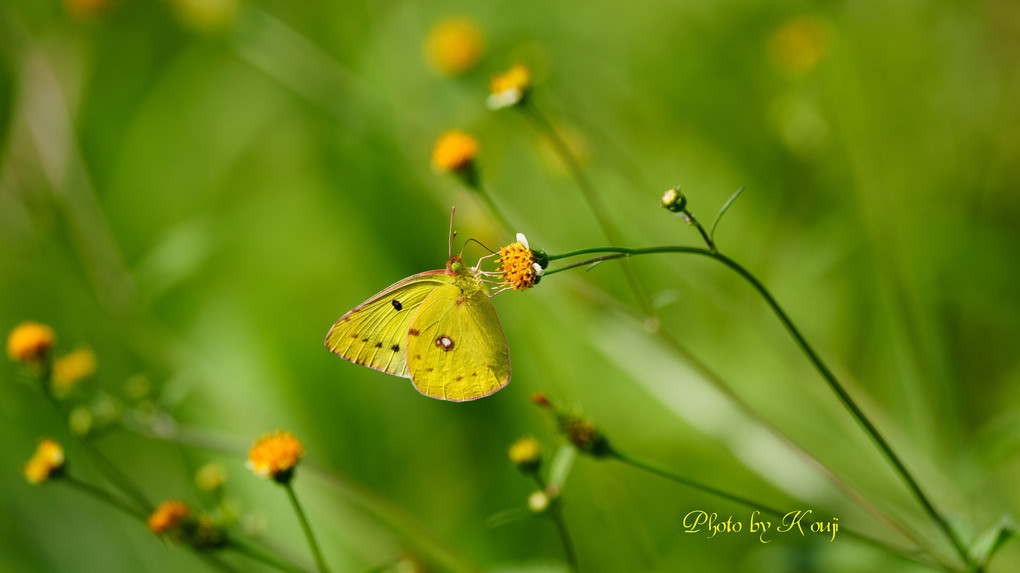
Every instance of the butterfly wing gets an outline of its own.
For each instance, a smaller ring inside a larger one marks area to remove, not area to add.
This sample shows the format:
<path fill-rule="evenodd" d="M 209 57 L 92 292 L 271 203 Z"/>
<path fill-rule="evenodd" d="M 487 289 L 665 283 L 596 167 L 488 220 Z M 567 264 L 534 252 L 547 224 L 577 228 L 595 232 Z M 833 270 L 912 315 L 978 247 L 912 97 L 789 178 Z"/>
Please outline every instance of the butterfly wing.
<path fill-rule="evenodd" d="M 442 270 L 435 270 L 414 275 L 390 286 L 347 313 L 336 322 L 327 335 L 324 343 L 332 352 L 349 361 L 395 375 L 409 377 L 405 346 L 413 317 L 429 294 L 444 286 L 451 287 L 454 279 Z"/>
<path fill-rule="evenodd" d="M 482 288 L 470 289 L 466 292 L 454 284 L 447 284 L 434 289 L 423 301 L 411 322 L 407 338 L 407 362 L 413 384 L 423 394 L 443 400 L 460 401 L 474 400 L 492 394 L 506 385 L 510 377 L 509 349 L 494 308 L 486 291 Z"/>

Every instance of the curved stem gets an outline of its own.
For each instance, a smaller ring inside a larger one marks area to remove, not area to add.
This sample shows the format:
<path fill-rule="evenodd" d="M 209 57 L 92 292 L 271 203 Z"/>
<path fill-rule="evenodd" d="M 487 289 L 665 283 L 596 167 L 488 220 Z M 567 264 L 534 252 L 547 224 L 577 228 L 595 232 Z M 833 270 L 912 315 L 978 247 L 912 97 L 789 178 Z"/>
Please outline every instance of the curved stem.
<path fill-rule="evenodd" d="M 576 553 L 564 518 L 562 512 L 562 508 L 558 499 L 551 501 L 552 505 L 549 509 L 549 515 L 556 528 L 562 544 L 566 561 L 570 570 L 576 573 L 580 571 Z M 548 494 L 549 488 L 545 481 L 536 470 L 530 473 L 540 490 Z"/>
<path fill-rule="evenodd" d="M 112 506 L 133 517 L 140 520 L 145 521 L 147 516 L 136 508 L 106 491 L 98 487 L 79 480 L 71 475 L 64 475 L 59 481 L 67 484 Z"/>
<path fill-rule="evenodd" d="M 318 544 L 316 541 L 306 516 L 298 500 L 290 482 L 282 484 L 287 493 L 293 507 L 306 537 L 315 560 L 319 573 L 325 573 L 329 571 L 326 565 Z"/>
<path fill-rule="evenodd" d="M 304 570 L 296 566 L 287 563 L 278 557 L 261 548 L 254 545 L 243 539 L 236 537 L 229 537 L 226 547 L 231 549 L 252 559 L 279 570 L 290 573 L 303 573 Z"/>
<path fill-rule="evenodd" d="M 702 255 L 721 262 L 739 275 L 754 287 L 774 312 L 805 355 L 837 396 L 842 404 L 861 426 L 900 476 L 914 496 L 950 541 L 958 555 L 968 567 L 973 567 L 973 562 L 961 540 L 945 518 L 939 513 L 911 473 L 880 432 L 868 418 L 799 331 L 781 306 L 763 284 L 752 274 L 737 262 L 720 253 L 702 248 L 675 246 L 656 247 L 633 249 L 618 247 L 589 248 L 550 256 L 551 261 L 584 254 L 608 253 L 598 257 L 552 270 L 546 270 L 545 275 L 603 260 L 657 253 L 682 253 Z"/>

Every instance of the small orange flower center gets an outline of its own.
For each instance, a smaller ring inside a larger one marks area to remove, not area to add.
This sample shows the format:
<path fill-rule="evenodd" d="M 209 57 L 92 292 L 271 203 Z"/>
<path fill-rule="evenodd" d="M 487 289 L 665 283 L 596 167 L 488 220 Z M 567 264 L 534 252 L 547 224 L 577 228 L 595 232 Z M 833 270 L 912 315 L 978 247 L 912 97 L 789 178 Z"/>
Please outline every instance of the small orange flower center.
<path fill-rule="evenodd" d="M 502 248 L 499 253 L 499 258 L 494 261 L 501 264 L 496 271 L 503 273 L 504 283 L 511 286 L 515 290 L 524 290 L 534 286 L 539 276 L 535 266 L 536 261 L 531 249 L 519 241 Z"/>
<path fill-rule="evenodd" d="M 250 450 L 247 465 L 256 475 L 266 478 L 274 477 L 295 467 L 305 453 L 304 447 L 301 443 L 292 433 L 278 430 L 273 433 L 265 435 L 256 441 Z"/>
<path fill-rule="evenodd" d="M 185 503 L 177 500 L 169 500 L 160 504 L 147 520 L 147 526 L 149 530 L 158 535 L 164 534 L 177 528 L 185 521 L 190 514 L 191 510 Z"/>
<path fill-rule="evenodd" d="M 433 150 L 432 161 L 434 168 L 442 172 L 451 172 L 460 171 L 469 167 L 476 157 L 478 152 L 478 142 L 474 137 L 460 130 L 451 130 L 442 134 L 437 140 Z"/>

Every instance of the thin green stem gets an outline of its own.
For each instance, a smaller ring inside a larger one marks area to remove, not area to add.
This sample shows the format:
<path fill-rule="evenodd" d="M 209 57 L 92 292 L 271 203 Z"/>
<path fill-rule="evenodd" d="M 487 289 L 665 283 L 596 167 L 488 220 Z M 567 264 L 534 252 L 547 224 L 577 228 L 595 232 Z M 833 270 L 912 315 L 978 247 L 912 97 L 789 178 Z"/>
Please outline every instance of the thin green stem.
<path fill-rule="evenodd" d="M 234 550 L 239 553 L 276 569 L 290 573 L 303 573 L 304 569 L 288 563 L 264 549 L 256 546 L 241 538 L 235 537 L 229 537 L 226 547 Z"/>
<path fill-rule="evenodd" d="M 695 226 L 706 243 L 710 251 L 716 252 L 717 250 L 713 240 L 708 232 L 704 228 L 700 222 L 686 207 L 682 212 L 683 216 L 687 218 L 688 222 Z"/>
<path fill-rule="evenodd" d="M 297 498 L 290 481 L 282 484 L 286 491 L 306 537 L 315 560 L 319 573 L 328 573 L 328 569 L 318 544 L 315 539 L 305 513 Z"/>
<path fill-rule="evenodd" d="M 678 474 L 655 464 L 633 457 L 611 447 L 606 456 L 620 462 L 667 479 L 724 499 L 740 505 L 782 518 L 786 517 L 791 512 L 785 512 L 738 495 L 705 484 L 693 479 Z M 948 571 L 952 569 L 938 563 L 907 553 L 902 550 L 843 526 L 840 531 L 847 536 L 881 550 L 892 555 L 931 567 Z"/>
<path fill-rule="evenodd" d="M 599 261 L 654 253 L 682 253 L 702 255 L 716 260 L 724 264 L 751 284 L 765 300 L 806 356 L 837 396 L 842 404 L 862 427 L 903 480 L 918 501 L 947 537 L 962 560 L 969 567 L 973 567 L 973 562 L 961 540 L 945 518 L 939 513 L 906 466 L 876 427 L 869 419 L 814 350 L 767 288 L 751 273 L 738 263 L 723 254 L 706 249 L 677 246 L 665 246 L 635 249 L 616 247 L 588 248 L 557 255 L 550 255 L 550 261 L 584 254 L 607 253 L 607 254 L 552 270 L 546 270 L 546 275 Z"/>
<path fill-rule="evenodd" d="M 77 441 L 81 444 L 86 453 L 91 456 L 99 469 L 114 485 L 118 487 L 142 509 L 148 514 L 154 510 L 154 506 L 123 472 L 84 436 L 72 432 Z M 52 407 L 57 416 L 64 422 L 60 406 L 57 400 L 49 390 L 50 380 L 47 368 L 47 373 L 43 374 L 42 384 L 44 389 L 43 393 Z"/>
<path fill-rule="evenodd" d="M 501 210 L 495 203 L 486 186 L 478 182 L 473 188 L 482 200 L 488 209 L 490 213 L 504 229 L 509 232 L 514 230 L 509 221 Z"/>
<path fill-rule="evenodd" d="M 548 513 L 556 528 L 563 548 L 566 561 L 571 571 L 578 572 L 580 571 L 576 553 L 562 511 L 561 502 L 557 493 L 557 499 L 550 500 L 551 506 Z M 548 486 L 537 471 L 533 471 L 528 473 L 530 474 L 540 489 L 548 495 L 550 493 Z"/>
<path fill-rule="evenodd" d="M 118 498 L 106 491 L 98 487 L 79 480 L 71 475 L 64 475 L 57 481 L 65 483 L 114 507 L 118 509 L 132 517 L 145 521 L 147 516 L 137 508 Z"/>
<path fill-rule="evenodd" d="M 565 141 L 548 118 L 530 101 L 525 101 L 521 106 L 526 116 L 535 128 L 550 141 L 556 152 L 566 164 L 608 241 L 614 244 L 622 244 L 622 238 L 607 213 L 606 209 L 594 187 L 586 176 L 580 164 Z M 623 266 L 625 276 L 644 314 L 650 317 L 653 313 L 653 306 L 639 279 L 636 270 L 630 261 L 626 261 Z"/>

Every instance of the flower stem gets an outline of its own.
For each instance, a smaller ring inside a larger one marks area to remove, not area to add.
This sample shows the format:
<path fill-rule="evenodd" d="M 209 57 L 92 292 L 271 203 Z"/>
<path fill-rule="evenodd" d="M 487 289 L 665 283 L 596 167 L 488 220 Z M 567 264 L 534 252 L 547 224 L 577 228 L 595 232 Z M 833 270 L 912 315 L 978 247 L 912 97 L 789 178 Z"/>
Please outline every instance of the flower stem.
<path fill-rule="evenodd" d="M 324 573 L 329 571 L 326 565 L 318 544 L 315 539 L 305 513 L 298 500 L 290 482 L 287 482 L 282 484 L 287 493 L 293 507 L 301 525 L 312 552 L 319 572 Z"/>
<path fill-rule="evenodd" d="M 551 501 L 551 506 L 548 513 L 556 528 L 562 544 L 566 561 L 570 570 L 576 573 L 580 571 L 576 553 L 564 518 L 562 512 L 562 507 L 557 493 L 556 499 Z M 545 492 L 549 496 L 549 488 L 537 471 L 530 473 L 541 490 Z"/>
<path fill-rule="evenodd" d="M 71 475 L 64 475 L 59 480 L 114 507 L 131 516 L 144 521 L 147 516 L 136 508 L 106 491 L 98 487 L 79 480 Z"/>
<path fill-rule="evenodd" d="M 552 270 L 546 270 L 545 275 L 605 260 L 646 254 L 667 253 L 681 253 L 702 255 L 719 261 L 738 274 L 755 288 L 777 316 L 799 347 L 837 396 L 843 405 L 861 426 L 900 476 L 917 500 L 950 541 L 959 556 L 969 568 L 973 562 L 961 540 L 948 522 L 936 509 L 906 466 L 879 431 L 864 413 L 831 371 L 813 349 L 766 287 L 752 274 L 737 262 L 722 254 L 708 249 L 678 246 L 664 246 L 634 249 L 615 247 L 588 248 L 550 256 L 551 261 L 584 254 L 606 253 L 600 256 Z"/>
<path fill-rule="evenodd" d="M 557 153 L 567 166 L 595 217 L 609 243 L 622 244 L 621 236 L 609 217 L 594 187 L 581 168 L 580 164 L 565 141 L 548 118 L 530 100 L 526 100 L 521 106 L 527 118 L 538 131 L 549 140 Z M 650 317 L 653 313 L 653 306 L 638 277 L 636 270 L 630 261 L 625 261 L 623 267 L 626 278 L 644 314 Z"/>
<path fill-rule="evenodd" d="M 276 569 L 290 573 L 303 573 L 302 569 L 296 566 L 287 563 L 278 557 L 271 554 L 264 549 L 256 546 L 241 538 L 235 537 L 229 537 L 226 547 L 230 548 L 239 553 Z"/>

